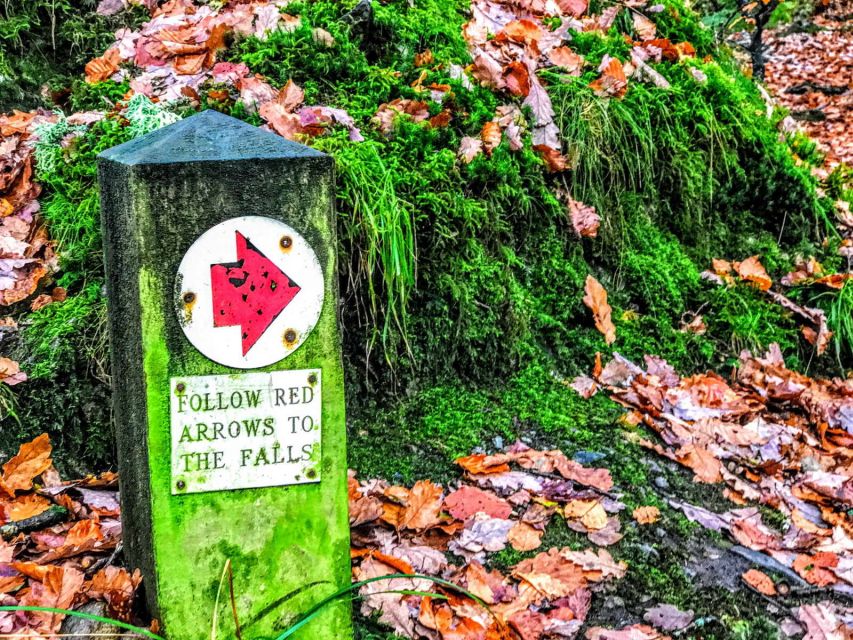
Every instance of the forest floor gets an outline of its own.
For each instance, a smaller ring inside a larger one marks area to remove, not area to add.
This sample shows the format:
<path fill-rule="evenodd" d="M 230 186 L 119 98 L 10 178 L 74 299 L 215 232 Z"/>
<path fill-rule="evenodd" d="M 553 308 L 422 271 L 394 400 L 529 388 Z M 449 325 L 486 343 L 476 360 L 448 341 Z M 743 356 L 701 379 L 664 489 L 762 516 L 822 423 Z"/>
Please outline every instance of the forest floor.
<path fill-rule="evenodd" d="M 769 48 L 766 75 L 767 85 L 780 104 L 791 110 L 791 115 L 810 137 L 818 141 L 827 155 L 828 164 L 853 163 L 853 92 L 850 87 L 853 76 L 853 29 L 851 25 L 853 6 L 850 2 L 832 2 L 807 24 L 788 25 L 771 30 L 767 39 Z"/>

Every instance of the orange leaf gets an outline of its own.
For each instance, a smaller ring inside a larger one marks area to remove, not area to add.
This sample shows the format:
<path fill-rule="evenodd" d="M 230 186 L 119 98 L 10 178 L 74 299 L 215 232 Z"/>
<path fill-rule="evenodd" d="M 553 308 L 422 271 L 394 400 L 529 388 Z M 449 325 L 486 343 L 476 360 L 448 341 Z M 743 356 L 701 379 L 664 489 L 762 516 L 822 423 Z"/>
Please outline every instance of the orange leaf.
<path fill-rule="evenodd" d="M 777 593 L 775 585 L 772 579 L 764 573 L 755 569 L 750 569 L 741 576 L 745 583 L 757 591 L 767 596 L 775 596 Z"/>
<path fill-rule="evenodd" d="M 41 514 L 51 506 L 51 502 L 44 497 L 34 494 L 26 494 L 19 497 L 7 506 L 7 519 L 13 522 L 20 521 Z"/>
<path fill-rule="evenodd" d="M 546 167 L 549 173 L 558 173 L 566 170 L 569 166 L 568 159 L 557 150 L 547 145 L 541 144 L 533 146 L 533 149 L 538 152 L 545 162 Z"/>
<path fill-rule="evenodd" d="M 126 569 L 113 566 L 107 566 L 96 573 L 93 577 L 87 591 L 89 596 L 107 601 L 109 614 L 123 621 L 130 621 L 134 596 L 137 589 L 142 580 L 141 572 L 137 569 L 131 575 Z"/>
<path fill-rule="evenodd" d="M 853 278 L 853 274 L 849 273 L 836 273 L 819 278 L 814 282 L 831 288 L 839 290 L 843 288 L 847 280 Z"/>
<path fill-rule="evenodd" d="M 51 467 L 51 446 L 48 434 L 42 434 L 30 442 L 21 445 L 17 455 L 10 459 L 3 467 L 2 487 L 10 496 L 14 496 L 15 491 L 29 490 L 33 487 L 32 480 Z"/>
<path fill-rule="evenodd" d="M 427 480 L 416 482 L 409 494 L 406 507 L 400 519 L 399 528 L 422 530 L 440 524 L 440 512 L 442 505 L 442 487 Z"/>
<path fill-rule="evenodd" d="M 661 516 L 659 508 L 655 506 L 642 506 L 635 509 L 632 514 L 634 519 L 641 525 L 651 524 L 658 521 Z"/>
<path fill-rule="evenodd" d="M 514 20 L 506 24 L 502 32 L 511 40 L 529 45 L 537 46 L 539 41 L 542 37 L 543 33 L 539 26 L 531 20 L 524 19 L 520 20 Z"/>
<path fill-rule="evenodd" d="M 530 91 L 530 75 L 526 65 L 518 61 L 513 61 L 506 66 L 503 73 L 504 80 L 507 88 L 512 95 L 525 97 L 529 95 Z"/>
<path fill-rule="evenodd" d="M 607 300 L 607 292 L 599 282 L 589 274 L 586 279 L 585 288 L 585 295 L 583 299 L 584 304 L 592 310 L 596 328 L 604 335 L 606 344 L 610 345 L 616 340 L 616 329 L 611 318 L 611 314 L 612 310 Z"/>
<path fill-rule="evenodd" d="M 526 522 L 518 522 L 510 530 L 508 536 L 508 540 L 511 546 L 517 551 L 524 552 L 533 550 L 539 548 L 542 543 L 542 538 L 544 534 L 544 530 L 537 529 Z"/>
<path fill-rule="evenodd" d="M 105 81 L 118 70 L 118 64 L 120 60 L 120 53 L 118 49 L 114 47 L 107 50 L 104 55 L 94 59 L 88 62 L 85 67 L 85 81 L 90 84 L 93 84 Z"/>
<path fill-rule="evenodd" d="M 483 142 L 483 147 L 487 155 L 491 155 L 494 149 L 500 145 L 502 137 L 502 132 L 498 123 L 490 120 L 489 122 L 485 123 L 481 132 L 481 138 Z"/>
<path fill-rule="evenodd" d="M 793 563 L 792 568 L 809 583 L 821 587 L 825 587 L 837 583 L 839 578 L 830 570 L 838 565 L 839 560 L 837 554 L 828 552 L 818 552 L 811 556 L 804 554 L 799 554 L 795 559 Z"/>
<path fill-rule="evenodd" d="M 414 63 L 416 67 L 420 67 L 429 65 L 434 62 L 434 55 L 430 49 L 426 49 L 424 52 L 416 54 L 414 58 Z"/>
<path fill-rule="evenodd" d="M 741 262 L 737 262 L 733 263 L 733 267 L 741 279 L 754 283 L 761 291 L 768 291 L 773 283 L 763 266 L 760 262 L 758 256 L 752 256 Z"/>
<path fill-rule="evenodd" d="M 599 97 L 615 97 L 619 98 L 623 97 L 627 90 L 627 81 L 622 63 L 617 59 L 613 58 L 607 64 L 602 71 L 600 78 L 594 81 L 589 85 Z"/>
<path fill-rule="evenodd" d="M 569 73 L 573 75 L 580 75 L 581 70 L 584 61 L 583 57 L 573 52 L 569 47 L 561 46 L 551 50 L 548 55 L 550 62 L 556 66 L 561 67 Z"/>
<path fill-rule="evenodd" d="M 490 474 L 501 473 L 511 470 L 508 463 L 512 457 L 504 453 L 490 456 L 483 454 L 475 454 L 475 455 L 459 458 L 454 462 L 470 474 Z"/>

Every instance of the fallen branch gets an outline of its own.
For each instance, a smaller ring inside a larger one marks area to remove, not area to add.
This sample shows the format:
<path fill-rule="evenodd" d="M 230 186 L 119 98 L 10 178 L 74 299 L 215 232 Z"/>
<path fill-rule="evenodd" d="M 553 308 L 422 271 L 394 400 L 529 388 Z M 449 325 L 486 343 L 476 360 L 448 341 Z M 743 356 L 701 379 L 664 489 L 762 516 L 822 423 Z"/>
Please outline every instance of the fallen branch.
<path fill-rule="evenodd" d="M 10 540 L 22 533 L 28 533 L 46 528 L 62 523 L 68 516 L 68 510 L 58 505 L 54 505 L 38 515 L 32 517 L 17 521 L 10 522 L 0 527 L 0 536 L 5 540 Z"/>

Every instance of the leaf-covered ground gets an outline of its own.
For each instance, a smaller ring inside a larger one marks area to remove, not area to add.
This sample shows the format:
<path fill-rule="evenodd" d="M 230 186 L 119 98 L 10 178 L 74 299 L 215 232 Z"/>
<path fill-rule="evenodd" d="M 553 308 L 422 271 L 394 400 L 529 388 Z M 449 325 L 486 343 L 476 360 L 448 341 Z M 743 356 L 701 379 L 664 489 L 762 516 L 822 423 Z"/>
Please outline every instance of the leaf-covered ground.
<path fill-rule="evenodd" d="M 827 155 L 827 161 L 832 164 L 843 162 L 849 165 L 853 160 L 853 143 L 849 133 L 853 125 L 853 93 L 850 88 L 853 75 L 853 37 L 849 25 L 851 6 L 846 1 L 828 2 L 813 23 L 817 31 L 792 31 L 789 26 L 772 30 L 767 40 L 769 61 L 766 73 L 767 84 L 781 104 L 790 109 L 802 128 L 814 139 L 819 141 Z"/>

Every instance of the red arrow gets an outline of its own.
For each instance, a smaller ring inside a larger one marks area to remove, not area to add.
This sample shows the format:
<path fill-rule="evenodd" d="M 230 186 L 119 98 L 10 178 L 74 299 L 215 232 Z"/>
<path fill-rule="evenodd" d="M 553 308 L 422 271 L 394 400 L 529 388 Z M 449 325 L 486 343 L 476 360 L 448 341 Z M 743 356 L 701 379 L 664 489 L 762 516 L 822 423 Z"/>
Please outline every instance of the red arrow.
<path fill-rule="evenodd" d="M 242 335 L 242 349 L 244 357 L 278 316 L 297 294 L 302 289 L 244 236 L 236 231 L 237 262 L 211 265 L 211 279 L 214 321 L 214 327 L 241 326 Z"/>

